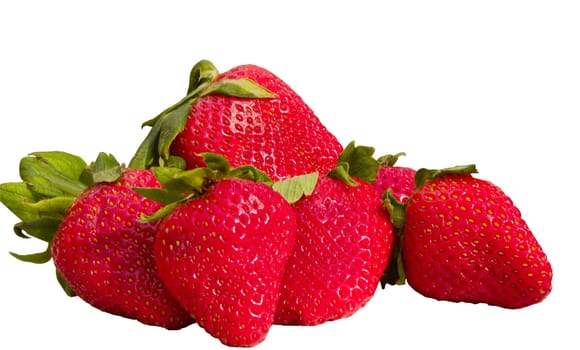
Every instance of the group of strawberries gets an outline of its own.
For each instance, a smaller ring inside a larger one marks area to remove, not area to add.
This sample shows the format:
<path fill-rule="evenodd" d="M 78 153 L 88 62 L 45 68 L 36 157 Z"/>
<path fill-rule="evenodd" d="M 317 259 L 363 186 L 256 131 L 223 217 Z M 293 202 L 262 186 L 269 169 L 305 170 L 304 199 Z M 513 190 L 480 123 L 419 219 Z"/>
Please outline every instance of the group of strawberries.
<path fill-rule="evenodd" d="M 291 88 L 272 73 L 255 65 L 241 65 L 221 74 L 205 59 L 192 68 L 186 97 L 145 124 L 151 130 L 127 166 L 122 165 L 111 155 L 102 153 L 90 164 L 77 156 L 63 152 L 35 152 L 23 158 L 19 166 L 22 181 L 0 184 L 0 201 L 21 220 L 13 229 L 21 238 L 35 237 L 48 243 L 46 251 L 27 255 L 12 254 L 21 260 L 39 263 L 53 260 L 59 281 L 68 295 L 75 295 L 102 311 L 170 329 L 180 329 L 195 322 L 228 346 L 253 346 L 263 341 L 272 325 L 313 325 L 350 316 L 368 302 L 379 286 L 406 284 L 425 296 L 441 300 L 488 304 L 508 308 L 522 308 L 542 301 L 551 291 L 552 269 L 547 257 L 510 199 L 496 185 L 472 176 L 476 170 L 473 164 L 432 171 L 395 166 L 399 154 L 374 158 L 374 148 L 349 144 L 344 148 Z"/>

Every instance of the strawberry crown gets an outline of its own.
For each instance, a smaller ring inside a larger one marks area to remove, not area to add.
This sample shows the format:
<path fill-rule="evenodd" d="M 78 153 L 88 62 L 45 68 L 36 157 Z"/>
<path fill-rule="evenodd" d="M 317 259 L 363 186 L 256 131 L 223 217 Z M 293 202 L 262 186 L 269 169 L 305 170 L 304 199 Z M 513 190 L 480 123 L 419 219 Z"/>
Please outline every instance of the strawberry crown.
<path fill-rule="evenodd" d="M 390 167 L 394 166 L 400 157 L 401 156 L 406 156 L 406 152 L 398 152 L 400 153 L 392 154 L 387 154 L 382 156 L 377 159 L 380 165 L 381 166 L 385 166 Z"/>
<path fill-rule="evenodd" d="M 200 153 L 207 167 L 202 167 L 186 170 L 176 167 L 164 167 L 160 166 L 150 168 L 162 186 L 162 188 L 134 188 L 134 191 L 146 197 L 165 205 L 153 215 L 141 217 L 143 222 L 150 222 L 163 218 L 173 211 L 176 207 L 189 200 L 203 196 L 212 185 L 216 182 L 223 179 L 234 178 L 244 179 L 267 184 L 271 186 L 273 182 L 269 176 L 255 167 L 249 165 L 232 168 L 230 164 L 226 158 L 218 154 L 209 152 Z"/>
<path fill-rule="evenodd" d="M 248 78 L 218 80 L 219 73 L 215 66 L 208 60 L 201 60 L 190 70 L 189 84 L 186 96 L 176 103 L 166 109 L 154 118 L 145 122 L 142 126 L 148 126 L 152 128 L 137 150 L 128 167 L 145 169 L 155 166 L 166 166 L 170 156 L 170 146 L 178 134 L 184 130 L 191 107 L 203 96 L 218 94 L 232 97 L 245 98 L 274 98 L 275 94 Z"/>

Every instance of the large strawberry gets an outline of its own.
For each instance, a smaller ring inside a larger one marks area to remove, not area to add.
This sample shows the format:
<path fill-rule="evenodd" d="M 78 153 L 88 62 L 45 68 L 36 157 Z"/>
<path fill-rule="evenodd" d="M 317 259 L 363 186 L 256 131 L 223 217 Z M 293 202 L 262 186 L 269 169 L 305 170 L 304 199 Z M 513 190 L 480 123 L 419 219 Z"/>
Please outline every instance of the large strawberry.
<path fill-rule="evenodd" d="M 22 183 L 3 184 L 5 202 L 24 221 L 16 225 L 17 232 L 25 238 L 24 231 L 30 235 L 45 240 L 49 245 L 44 253 L 14 256 L 26 261 L 45 262 L 52 257 L 60 282 L 70 295 L 76 295 L 91 305 L 103 311 L 139 321 L 145 324 L 159 326 L 169 329 L 179 329 L 193 322 L 192 318 L 167 291 L 158 276 L 153 257 L 153 243 L 158 223 L 139 223 L 140 215 L 150 215 L 160 208 L 159 204 L 134 192 L 133 187 L 160 187 L 151 170 L 126 169 L 119 165 L 113 157 L 101 154 L 89 171 L 83 160 L 75 156 L 59 152 L 44 152 L 25 157 L 21 163 Z"/>
<path fill-rule="evenodd" d="M 373 149 L 366 147 L 355 147 L 352 142 L 345 149 L 335 169 L 328 174 L 320 177 L 312 190 L 312 186 L 301 186 L 310 190 L 293 204 L 298 227 L 296 242 L 292 255 L 289 260 L 283 282 L 282 293 L 276 314 L 276 323 L 281 324 L 313 325 L 350 316 L 366 304 L 374 294 L 387 263 L 393 240 L 393 228 L 383 210 L 381 199 L 368 179 L 373 181 L 379 164 L 372 157 Z"/>
<path fill-rule="evenodd" d="M 332 169 L 342 148 L 335 136 L 330 133 L 300 96 L 278 77 L 264 68 L 253 65 L 240 65 L 220 75 L 211 62 L 203 60 L 194 66 L 190 75 L 190 83 L 187 96 L 144 125 L 151 126 L 151 130 L 131 162 L 131 166 L 144 168 L 163 163 L 172 155 L 184 158 L 188 168 L 204 166 L 200 153 L 211 152 L 223 155 L 234 166 L 251 164 L 268 174 L 274 180 L 317 171 L 325 173 Z"/>
<path fill-rule="evenodd" d="M 172 197 L 178 199 L 150 219 L 162 218 L 155 244 L 155 254 L 160 277 L 182 306 L 193 315 L 200 326 L 223 343 L 230 346 L 253 346 L 264 340 L 274 320 L 274 314 L 279 297 L 283 272 L 293 247 L 296 233 L 296 222 L 290 204 L 267 184 L 254 181 L 259 172 L 250 167 L 232 169 L 224 158 L 211 154 L 202 154 L 208 167 L 183 172 L 168 168 L 154 168 L 161 181 L 168 190 L 157 198 L 171 197 L 165 203 L 172 202 Z"/>
<path fill-rule="evenodd" d="M 552 269 L 547 257 L 511 199 L 498 187 L 491 182 L 476 178 L 470 174 L 475 171 L 475 166 L 465 166 L 436 171 L 423 169 L 417 172 L 416 183 L 418 188 L 407 203 L 403 237 L 403 261 L 409 285 L 423 295 L 436 299 L 458 302 L 483 303 L 509 308 L 522 308 L 542 301 L 551 292 Z"/>

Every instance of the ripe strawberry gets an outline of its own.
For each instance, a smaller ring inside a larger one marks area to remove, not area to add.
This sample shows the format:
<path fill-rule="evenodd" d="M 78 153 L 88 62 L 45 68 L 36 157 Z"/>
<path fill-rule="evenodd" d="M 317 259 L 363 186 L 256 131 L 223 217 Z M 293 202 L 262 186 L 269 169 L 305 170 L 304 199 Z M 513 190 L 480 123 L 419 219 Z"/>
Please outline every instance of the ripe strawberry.
<path fill-rule="evenodd" d="M 403 153 L 398 153 L 394 155 L 386 155 L 378 159 L 380 166 L 374 183 L 375 189 L 382 197 L 387 190 L 391 190 L 393 195 L 399 202 L 404 203 L 412 194 L 414 190 L 414 178 L 416 171 L 413 169 L 408 167 L 396 166 L 395 164 L 400 156 L 405 154 Z"/>
<path fill-rule="evenodd" d="M 170 154 L 184 158 L 188 168 L 205 166 L 199 153 L 210 152 L 221 154 L 235 166 L 250 164 L 257 167 L 275 180 L 316 171 L 326 173 L 332 169 L 342 148 L 335 136 L 330 133 L 300 97 L 282 80 L 262 67 L 251 65 L 240 65 L 220 75 L 209 61 L 201 61 L 193 67 L 190 77 L 190 85 L 187 96 L 179 102 L 145 124 L 153 127 L 132 162 L 140 167 L 163 163 Z"/>
<path fill-rule="evenodd" d="M 111 157 L 101 154 L 93 168 L 96 170 L 93 177 L 83 170 L 84 162 L 72 156 L 59 153 L 38 153 L 34 159 L 24 159 L 23 163 L 28 170 L 22 176 L 34 195 L 27 199 L 40 198 L 28 212 L 26 221 L 21 223 L 21 227 L 49 243 L 49 248 L 43 253 L 46 261 L 52 257 L 60 282 L 70 295 L 76 295 L 96 308 L 109 313 L 140 321 L 145 324 L 159 326 L 169 329 L 177 329 L 190 325 L 194 321 L 169 293 L 159 279 L 153 259 L 153 243 L 158 223 L 139 223 L 139 216 L 151 214 L 160 208 L 159 204 L 134 192 L 133 187 L 160 187 L 151 170 L 124 169 Z M 33 261 L 38 255 L 16 256 L 27 261 Z M 60 188 L 76 190 L 63 193 Z M 78 163 L 71 168 L 73 161 Z"/>
<path fill-rule="evenodd" d="M 217 168 L 222 174 L 214 173 L 205 168 L 198 168 L 184 174 L 192 175 L 187 183 L 197 183 L 193 190 L 194 195 L 181 199 L 178 205 L 169 205 L 161 222 L 155 244 L 155 254 L 160 276 L 168 288 L 185 309 L 193 315 L 200 326 L 223 343 L 230 346 L 253 346 L 264 340 L 274 320 L 274 314 L 279 297 L 283 272 L 295 241 L 296 223 L 290 204 L 278 193 L 266 184 L 237 177 L 221 159 Z M 186 187 L 171 185 L 175 178 L 187 180 L 187 176 L 163 176 L 159 178 L 171 178 L 166 188 L 180 188 L 179 194 Z M 203 154 L 206 161 L 213 167 L 215 158 L 208 162 L 208 154 Z M 166 172 L 166 168 L 159 168 L 158 173 Z"/>
<path fill-rule="evenodd" d="M 551 291 L 552 268 L 544 252 L 511 199 L 499 188 L 491 182 L 475 178 L 469 173 L 475 171 L 475 167 L 457 167 L 440 171 L 421 170 L 417 172 L 418 189 L 407 203 L 403 239 L 403 261 L 409 285 L 425 296 L 437 299 L 459 302 L 482 303 L 508 308 L 522 308 L 542 301 Z"/>
<path fill-rule="evenodd" d="M 388 261 L 393 239 L 393 228 L 383 211 L 381 198 L 374 189 L 373 185 L 361 179 L 373 180 L 379 164 L 371 157 L 373 150 L 369 148 L 356 147 L 351 143 L 345 150 L 336 169 L 328 175 L 320 178 L 312 193 L 303 197 L 293 204 L 298 227 L 296 242 L 292 255 L 289 260 L 283 282 L 282 293 L 276 314 L 276 324 L 289 324 L 313 325 L 350 316 L 367 303 L 374 293 Z M 365 163 L 356 164 L 360 156 L 365 156 Z M 367 172 L 364 176 L 360 170 Z"/>

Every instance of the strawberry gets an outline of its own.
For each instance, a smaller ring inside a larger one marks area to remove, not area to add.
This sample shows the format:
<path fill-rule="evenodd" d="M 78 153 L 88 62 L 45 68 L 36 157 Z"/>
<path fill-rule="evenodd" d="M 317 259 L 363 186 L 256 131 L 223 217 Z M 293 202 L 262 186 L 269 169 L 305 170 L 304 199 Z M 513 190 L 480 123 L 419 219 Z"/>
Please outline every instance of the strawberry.
<path fill-rule="evenodd" d="M 153 259 L 153 245 L 158 223 L 142 223 L 138 221 L 142 214 L 148 215 L 160 208 L 159 204 L 134 192 L 133 187 L 160 187 L 151 171 L 139 169 L 126 169 L 120 166 L 113 157 L 101 154 L 92 168 L 92 176 L 84 169 L 85 163 L 78 158 L 60 153 L 36 153 L 22 160 L 24 185 L 30 188 L 30 196 L 26 200 L 36 201 L 19 227 L 48 242 L 47 252 L 25 256 L 15 255 L 25 261 L 44 262 L 52 258 L 60 281 L 69 295 L 76 295 L 99 310 L 139 321 L 145 324 L 172 329 L 183 328 L 194 321 L 169 293 L 160 280 Z M 36 260 L 43 255 L 43 261 Z"/>
<path fill-rule="evenodd" d="M 394 155 L 386 155 L 379 158 L 378 160 L 381 166 L 378 171 L 374 185 L 376 190 L 381 196 L 385 194 L 386 191 L 390 189 L 395 198 L 400 202 L 404 203 L 412 194 L 414 190 L 414 177 L 416 172 L 413 168 L 398 166 L 395 165 L 399 157 L 406 154 L 404 153 L 398 153 Z"/>
<path fill-rule="evenodd" d="M 166 188 L 176 190 L 174 195 L 179 199 L 152 218 L 162 218 L 155 243 L 155 254 L 160 277 L 182 306 L 191 313 L 202 328 L 227 346 L 254 346 L 264 340 L 274 320 L 274 314 L 279 297 L 283 272 L 293 247 L 296 233 L 296 222 L 290 204 L 267 184 L 249 180 L 256 179 L 256 170 L 232 169 L 225 159 L 216 155 L 203 153 L 204 161 L 209 168 L 199 168 L 181 173 L 165 168 L 155 168 Z M 182 198 L 178 197 L 185 192 L 190 194 Z"/>
<path fill-rule="evenodd" d="M 378 171 L 374 185 L 376 191 L 385 199 L 385 203 L 388 203 L 388 197 L 394 198 L 401 203 L 405 203 L 414 191 L 414 177 L 416 172 L 413 168 L 398 166 L 395 165 L 401 155 L 405 155 L 405 153 L 398 153 L 394 155 L 386 155 L 379 158 L 380 167 Z M 402 236 L 399 231 L 394 240 L 392 251 L 388 265 L 381 279 L 381 287 L 385 288 L 387 284 L 394 285 L 400 285 L 405 283 L 405 275 L 403 267 L 401 252 L 402 246 Z M 398 217 L 390 217 L 391 221 L 401 220 Z M 391 212 L 384 208 L 388 216 L 391 216 Z"/>
<path fill-rule="evenodd" d="M 312 188 L 292 205 L 296 216 L 298 231 L 295 245 L 284 275 L 281 298 L 276 313 L 276 324 L 313 325 L 350 316 L 367 303 L 373 295 L 387 263 L 394 235 L 392 226 L 383 211 L 381 199 L 370 182 L 375 178 L 379 163 L 371 157 L 374 150 L 368 147 L 355 147 L 352 142 L 345 149 L 336 168 L 327 175 L 319 178 Z"/>
<path fill-rule="evenodd" d="M 209 152 L 221 154 L 235 166 L 250 164 L 263 171 L 275 180 L 316 171 L 326 173 L 332 169 L 342 148 L 335 136 L 330 133 L 300 96 L 278 77 L 264 68 L 253 65 L 240 65 L 220 75 L 212 63 L 204 60 L 194 66 L 190 75 L 190 84 L 187 96 L 144 125 L 151 126 L 151 130 L 131 162 L 134 167 L 147 167 L 158 164 L 163 165 L 170 155 L 182 157 L 190 169 L 204 166 L 200 153 Z"/>
<path fill-rule="evenodd" d="M 474 166 L 464 166 L 435 171 L 423 169 L 418 171 L 416 179 L 418 188 L 407 203 L 403 233 L 403 261 L 408 284 L 421 294 L 431 298 L 456 302 L 485 303 L 506 308 L 522 308 L 542 301 L 551 291 L 552 268 L 544 252 L 513 202 L 499 187 L 488 181 L 473 177 L 471 173 L 476 171 Z"/>

